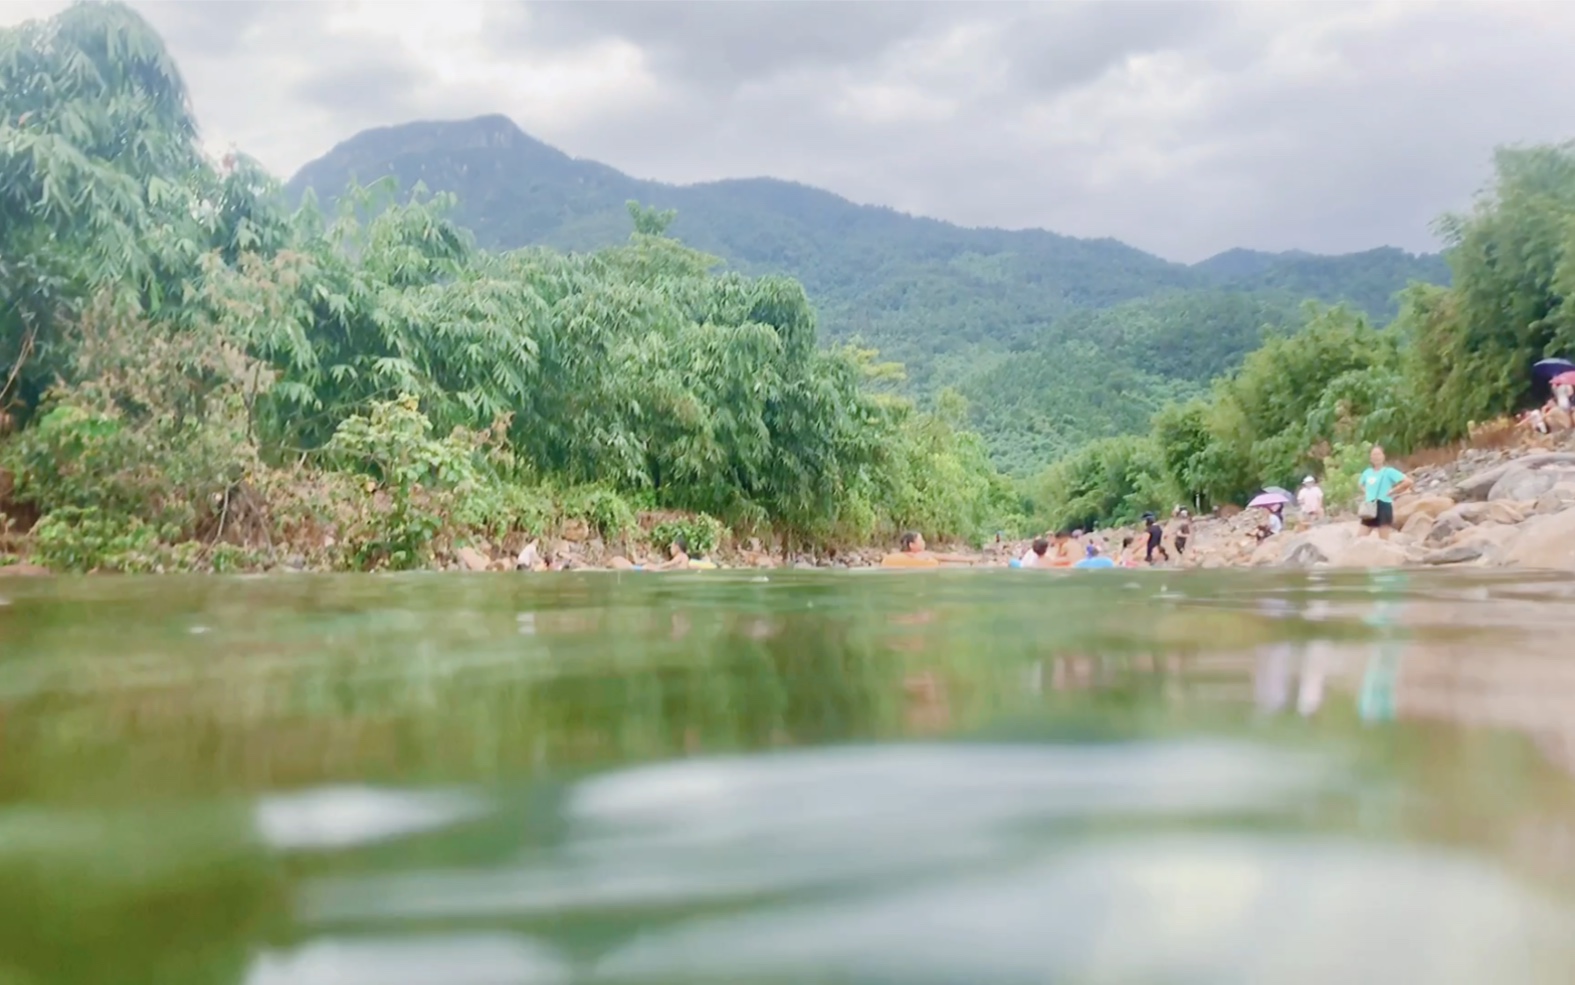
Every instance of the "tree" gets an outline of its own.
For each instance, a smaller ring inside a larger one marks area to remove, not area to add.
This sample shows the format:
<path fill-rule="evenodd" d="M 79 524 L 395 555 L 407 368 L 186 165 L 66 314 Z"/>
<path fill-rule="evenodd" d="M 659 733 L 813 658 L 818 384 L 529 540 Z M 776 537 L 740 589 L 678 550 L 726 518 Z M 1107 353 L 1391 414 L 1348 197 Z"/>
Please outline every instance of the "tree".
<path fill-rule="evenodd" d="M 157 259 L 149 243 L 203 239 L 193 207 L 195 196 L 213 184 L 197 150 L 196 131 L 182 77 L 157 34 L 134 11 L 120 3 L 78 3 L 52 18 L 0 32 L 0 292 L 9 302 L 0 317 L 0 366 L 6 366 L 0 403 L 33 404 L 48 379 L 66 365 L 59 347 L 59 329 L 95 292 L 112 291 L 123 310 L 135 311 L 158 303 Z M 200 246 L 185 252 L 190 262 L 202 251 Z M 161 235 L 172 227 L 184 235 Z"/>

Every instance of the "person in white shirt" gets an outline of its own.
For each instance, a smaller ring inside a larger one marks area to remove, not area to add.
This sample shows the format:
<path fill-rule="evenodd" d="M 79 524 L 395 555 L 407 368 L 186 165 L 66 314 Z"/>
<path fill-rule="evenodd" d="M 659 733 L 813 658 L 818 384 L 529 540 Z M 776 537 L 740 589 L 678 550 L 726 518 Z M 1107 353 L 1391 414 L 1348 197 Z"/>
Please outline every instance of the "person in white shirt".
<path fill-rule="evenodd" d="M 1050 545 L 1048 540 L 1042 537 L 1034 540 L 1029 548 L 1022 556 L 1019 563 L 1022 568 L 1043 567 L 1050 567 L 1050 559 L 1047 554 Z"/>
<path fill-rule="evenodd" d="M 1309 475 L 1304 478 L 1302 485 L 1297 494 L 1297 503 L 1302 514 L 1309 519 L 1317 519 L 1322 517 L 1324 512 L 1324 493 L 1313 476 Z"/>

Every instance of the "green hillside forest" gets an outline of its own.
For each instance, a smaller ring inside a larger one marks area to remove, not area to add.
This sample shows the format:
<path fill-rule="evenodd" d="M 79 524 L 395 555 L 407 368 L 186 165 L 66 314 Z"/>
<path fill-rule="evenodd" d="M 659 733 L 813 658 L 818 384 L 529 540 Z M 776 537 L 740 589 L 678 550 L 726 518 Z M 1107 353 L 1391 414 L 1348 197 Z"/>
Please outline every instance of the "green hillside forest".
<path fill-rule="evenodd" d="M 953 386 L 969 397 L 970 423 L 983 434 L 997 464 L 1027 474 L 1091 437 L 1139 431 L 1156 401 L 1201 393 L 1211 376 L 1233 365 L 1261 341 L 1264 326 L 1285 330 L 1299 323 L 1301 301 L 1347 302 L 1380 323 L 1396 315 L 1397 293 L 1414 280 L 1448 284 L 1449 268 L 1438 255 L 1416 256 L 1391 248 L 1337 257 L 1232 250 L 1192 267 L 1171 263 L 1110 239 L 1088 241 L 1037 230 L 970 229 L 851 202 L 821 190 L 769 178 L 677 186 L 638 180 L 602 164 L 575 159 L 529 136 L 501 115 L 459 122 L 419 123 L 362 132 L 300 170 L 288 186 L 297 201 L 307 190 L 330 202 L 351 183 L 392 177 L 400 188 L 452 192 L 459 200 L 452 217 L 487 248 L 508 249 L 535 244 L 589 251 L 618 243 L 627 235 L 626 201 L 674 212 L 671 235 L 749 275 L 788 275 L 806 286 L 826 338 L 872 347 L 906 369 L 903 391 L 929 404 L 942 387 Z M 1086 355 L 1113 331 L 1123 334 L 1119 350 L 1091 363 Z M 1025 359 L 1036 368 L 1032 376 L 1016 367 Z"/>
<path fill-rule="evenodd" d="M 810 548 L 884 540 L 909 527 L 940 539 L 1119 521 L 1172 502 L 1223 503 L 1306 471 L 1345 475 L 1373 439 L 1404 450 L 1450 440 L 1532 395 L 1531 362 L 1575 347 L 1575 147 L 1501 150 L 1493 186 L 1467 212 L 1443 217 L 1451 284 L 1407 287 L 1387 321 L 1354 304 L 1294 306 L 1280 295 L 1238 285 L 1308 258 L 1228 256 L 1200 275 L 1110 242 L 1088 244 L 1044 234 L 968 231 L 865 209 L 871 229 L 885 223 L 1062 252 L 1068 263 L 1034 272 L 1021 246 L 1013 262 L 1037 291 L 1058 278 L 1062 305 L 1040 335 L 982 331 L 979 338 L 1012 353 L 917 404 L 899 392 L 887 357 L 822 336 L 813 290 L 791 277 L 728 266 L 680 239 L 681 224 L 657 201 L 625 206 L 617 242 L 593 248 L 486 249 L 457 221 L 462 202 L 356 186 L 327 214 L 311 201 L 297 209 L 280 183 L 247 158 L 206 159 L 179 72 L 157 34 L 128 6 L 80 2 L 52 18 L 0 30 L 0 482 L 0 564 L 25 558 L 58 570 L 229 570 L 295 565 L 368 569 L 424 566 L 467 542 L 513 543 L 575 524 L 609 543 L 661 542 L 681 532 L 702 550 L 728 536 Z M 982 421 L 1056 461 L 1015 481 L 999 472 L 969 421 Z M 921 279 L 920 236 L 861 260 L 934 291 L 963 278 Z M 1097 422 L 1102 436 L 1074 447 L 1035 420 Z M 767 187 L 826 205 L 830 196 L 768 183 Z M 935 245 L 935 272 L 959 259 Z"/>

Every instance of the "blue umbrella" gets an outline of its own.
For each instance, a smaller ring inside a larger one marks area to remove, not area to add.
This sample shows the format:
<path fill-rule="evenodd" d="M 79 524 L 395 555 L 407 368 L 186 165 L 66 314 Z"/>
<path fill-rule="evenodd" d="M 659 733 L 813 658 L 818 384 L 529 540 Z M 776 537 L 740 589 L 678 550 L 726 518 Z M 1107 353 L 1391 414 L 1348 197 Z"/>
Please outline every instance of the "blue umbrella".
<path fill-rule="evenodd" d="M 1563 373 L 1575 371 L 1575 362 L 1561 358 L 1548 358 L 1535 363 L 1533 367 L 1533 376 L 1539 383 L 1546 384 L 1553 378 Z"/>

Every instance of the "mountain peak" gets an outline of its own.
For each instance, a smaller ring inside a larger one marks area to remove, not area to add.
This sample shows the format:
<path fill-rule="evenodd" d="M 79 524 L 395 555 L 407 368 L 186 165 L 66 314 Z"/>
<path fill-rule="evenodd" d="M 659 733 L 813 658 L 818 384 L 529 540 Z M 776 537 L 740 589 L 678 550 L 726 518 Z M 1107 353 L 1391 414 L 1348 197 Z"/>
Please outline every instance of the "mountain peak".
<path fill-rule="evenodd" d="M 397 149 L 401 153 L 426 153 L 467 149 L 508 148 L 524 145 L 536 149 L 551 149 L 548 145 L 531 137 L 508 117 L 501 114 L 488 114 L 468 119 L 445 121 L 419 121 L 365 130 L 336 145 L 324 158 L 331 158 L 348 152 L 359 154 Z"/>

